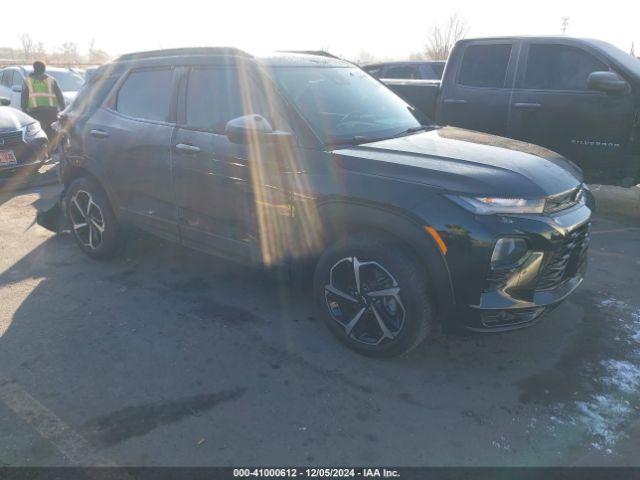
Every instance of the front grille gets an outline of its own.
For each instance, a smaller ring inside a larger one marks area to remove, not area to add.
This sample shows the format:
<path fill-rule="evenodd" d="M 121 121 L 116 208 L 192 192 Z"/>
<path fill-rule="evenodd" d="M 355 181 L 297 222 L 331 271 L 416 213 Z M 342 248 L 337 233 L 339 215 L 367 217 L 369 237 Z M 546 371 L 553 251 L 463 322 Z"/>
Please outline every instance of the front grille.
<path fill-rule="evenodd" d="M 545 204 L 544 213 L 549 214 L 555 213 L 566 209 L 570 208 L 578 203 L 580 196 L 580 188 L 576 188 L 576 189 L 557 195 L 547 198 Z"/>
<path fill-rule="evenodd" d="M 488 328 L 493 328 L 510 327 L 531 322 L 540 316 L 544 312 L 545 308 L 543 307 L 534 307 L 532 308 L 528 308 L 513 310 L 497 310 L 495 311 L 489 310 L 481 312 L 481 321 L 484 326 Z"/>
<path fill-rule="evenodd" d="M 487 275 L 486 283 L 484 291 L 486 292 L 498 290 L 504 287 L 506 283 L 509 278 L 513 273 L 513 269 L 508 269 L 494 270 L 490 269 L 489 273 Z"/>
<path fill-rule="evenodd" d="M 590 223 L 587 223 L 568 234 L 558 249 L 552 253 L 545 266 L 538 281 L 538 290 L 547 290 L 555 288 L 569 278 L 574 277 L 585 260 L 590 238 Z"/>
<path fill-rule="evenodd" d="M 22 131 L 20 130 L 15 130 L 17 131 L 0 132 L 0 149 L 3 148 L 12 146 L 22 142 L 23 138 Z"/>

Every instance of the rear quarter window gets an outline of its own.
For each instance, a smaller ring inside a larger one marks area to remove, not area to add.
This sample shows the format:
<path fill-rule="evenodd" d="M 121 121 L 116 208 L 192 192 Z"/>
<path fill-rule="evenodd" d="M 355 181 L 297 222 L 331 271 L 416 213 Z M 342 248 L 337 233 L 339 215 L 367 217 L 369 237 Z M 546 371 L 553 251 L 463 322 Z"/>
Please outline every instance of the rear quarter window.
<path fill-rule="evenodd" d="M 119 75 L 106 76 L 94 77 L 88 81 L 80 91 L 75 99 L 69 108 L 75 114 L 80 116 L 89 115 L 99 107 L 120 77 Z"/>
<path fill-rule="evenodd" d="M 462 85 L 474 87 L 501 88 L 505 88 L 506 75 L 512 48 L 512 44 L 493 44 L 491 45 L 470 45 L 464 51 L 461 68 L 458 77 L 458 83 Z"/>

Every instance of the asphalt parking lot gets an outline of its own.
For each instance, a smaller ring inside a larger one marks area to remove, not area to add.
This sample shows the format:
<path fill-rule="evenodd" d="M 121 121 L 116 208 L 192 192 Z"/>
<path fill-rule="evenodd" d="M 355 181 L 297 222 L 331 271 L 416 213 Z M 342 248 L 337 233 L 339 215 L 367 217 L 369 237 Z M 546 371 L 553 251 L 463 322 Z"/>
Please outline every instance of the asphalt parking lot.
<path fill-rule="evenodd" d="M 121 257 L 110 263 L 91 261 L 80 252 L 69 235 L 55 235 L 33 224 L 36 208 L 50 203 L 59 189 L 55 185 L 0 197 L 0 466 L 29 465 L 364 465 L 640 465 L 640 226 L 602 217 L 595 218 L 588 279 L 573 297 L 533 328 L 511 334 L 491 336 L 440 336 L 402 359 L 374 360 L 357 356 L 336 342 L 315 315 L 308 293 L 278 283 L 270 276 L 143 237 L 132 237 Z"/>

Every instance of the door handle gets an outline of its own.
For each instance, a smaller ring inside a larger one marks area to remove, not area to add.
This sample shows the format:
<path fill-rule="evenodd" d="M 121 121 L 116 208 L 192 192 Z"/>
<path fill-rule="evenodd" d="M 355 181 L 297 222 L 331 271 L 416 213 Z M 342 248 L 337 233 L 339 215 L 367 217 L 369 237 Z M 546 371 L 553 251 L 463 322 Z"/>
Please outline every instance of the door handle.
<path fill-rule="evenodd" d="M 522 110 L 538 110 L 543 106 L 539 103 L 528 103 L 524 102 L 522 103 L 516 103 L 514 104 L 514 108 Z"/>
<path fill-rule="evenodd" d="M 199 147 L 192 145 L 180 143 L 175 146 L 176 149 L 186 153 L 193 154 L 199 153 L 201 150 Z"/>
<path fill-rule="evenodd" d="M 109 133 L 106 131 L 98 129 L 94 129 L 90 130 L 90 135 L 96 138 L 100 138 L 101 139 L 109 137 Z"/>
<path fill-rule="evenodd" d="M 447 98 L 449 99 L 444 99 L 444 104 L 451 104 L 460 105 L 464 105 L 468 103 L 466 100 L 462 99 L 461 99 Z"/>

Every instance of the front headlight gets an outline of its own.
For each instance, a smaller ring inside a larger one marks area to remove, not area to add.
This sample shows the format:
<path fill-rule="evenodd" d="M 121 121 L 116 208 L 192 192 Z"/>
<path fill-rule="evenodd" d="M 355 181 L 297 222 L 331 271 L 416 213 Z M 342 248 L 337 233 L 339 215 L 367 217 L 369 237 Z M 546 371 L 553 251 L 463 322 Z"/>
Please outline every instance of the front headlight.
<path fill-rule="evenodd" d="M 24 129 L 24 133 L 25 137 L 32 137 L 36 135 L 42 130 L 41 127 L 40 123 L 36 121 L 23 127 Z"/>
<path fill-rule="evenodd" d="M 467 197 L 463 196 L 447 195 L 448 198 L 464 208 L 474 213 L 482 215 L 497 214 L 526 214 L 543 213 L 545 204 L 545 199 L 524 199 L 510 198 L 488 197 Z"/>

